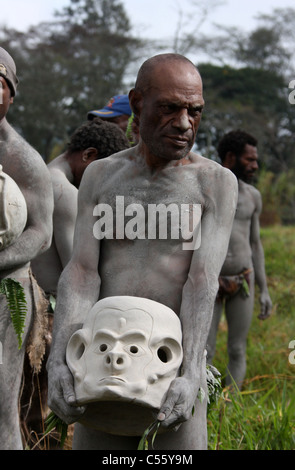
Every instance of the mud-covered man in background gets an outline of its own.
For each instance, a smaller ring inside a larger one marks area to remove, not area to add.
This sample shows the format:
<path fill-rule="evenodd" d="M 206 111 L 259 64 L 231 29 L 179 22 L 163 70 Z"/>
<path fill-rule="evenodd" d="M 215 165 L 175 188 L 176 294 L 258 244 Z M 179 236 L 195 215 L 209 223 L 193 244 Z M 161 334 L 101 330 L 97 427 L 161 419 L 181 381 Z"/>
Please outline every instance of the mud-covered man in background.
<path fill-rule="evenodd" d="M 0 47 L 0 162 L 4 172 L 14 180 L 20 189 L 25 199 L 27 208 L 27 222 L 23 232 L 15 242 L 0 251 L 0 279 L 13 278 L 23 286 L 25 293 L 27 305 L 27 311 L 25 328 L 23 336 L 23 345 L 19 351 L 16 336 L 5 296 L 0 294 L 0 339 L 2 347 L 2 363 L 0 367 L 0 449 L 6 449 L 13 450 L 22 449 L 22 443 L 19 422 L 18 403 L 26 342 L 37 313 L 38 300 L 37 295 L 38 289 L 31 273 L 30 262 L 37 255 L 45 251 L 50 245 L 52 233 L 52 222 L 53 202 L 52 187 L 49 172 L 44 162 L 39 154 L 11 127 L 6 118 L 7 113 L 15 95 L 18 81 L 16 74 L 16 67 L 12 58 L 4 49 Z"/>
<path fill-rule="evenodd" d="M 260 226 L 259 219 L 262 208 L 261 196 L 258 190 L 250 184 L 258 168 L 258 162 L 257 141 L 255 137 L 241 130 L 237 130 L 228 133 L 221 140 L 218 147 L 218 153 L 223 166 L 231 170 L 238 179 L 238 203 L 227 255 L 219 280 L 220 286 L 215 306 L 211 329 L 208 339 L 208 362 L 211 363 L 215 352 L 216 336 L 224 305 L 228 328 L 228 348 L 229 362 L 227 370 L 226 385 L 234 383 L 241 389 L 246 372 L 246 348 L 247 338 L 253 314 L 255 287 L 255 281 L 260 289 L 260 302 L 261 310 L 258 318 L 264 320 L 271 314 L 272 304 L 268 290 L 265 269 L 263 248 L 260 237 Z"/>

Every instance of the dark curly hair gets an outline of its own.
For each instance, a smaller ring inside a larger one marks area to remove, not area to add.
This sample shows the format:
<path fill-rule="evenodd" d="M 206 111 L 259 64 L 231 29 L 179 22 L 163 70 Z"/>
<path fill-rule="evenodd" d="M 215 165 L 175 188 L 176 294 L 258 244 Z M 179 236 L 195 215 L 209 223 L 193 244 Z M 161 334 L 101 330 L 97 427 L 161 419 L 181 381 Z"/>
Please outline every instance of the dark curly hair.
<path fill-rule="evenodd" d="M 218 154 L 222 162 L 224 161 L 227 152 L 231 152 L 239 158 L 242 155 L 246 145 L 248 144 L 255 147 L 257 146 L 257 142 L 256 138 L 249 134 L 239 129 L 238 130 L 232 131 L 224 135 L 220 141 L 217 148 Z"/>
<path fill-rule="evenodd" d="M 98 159 L 104 158 L 110 155 L 130 147 L 128 140 L 125 134 L 116 124 L 101 120 L 100 118 L 96 118 L 91 121 L 88 121 L 81 125 L 72 135 L 68 144 L 68 153 L 73 153 L 79 151 L 85 150 L 90 147 L 95 147 L 98 151 Z"/>

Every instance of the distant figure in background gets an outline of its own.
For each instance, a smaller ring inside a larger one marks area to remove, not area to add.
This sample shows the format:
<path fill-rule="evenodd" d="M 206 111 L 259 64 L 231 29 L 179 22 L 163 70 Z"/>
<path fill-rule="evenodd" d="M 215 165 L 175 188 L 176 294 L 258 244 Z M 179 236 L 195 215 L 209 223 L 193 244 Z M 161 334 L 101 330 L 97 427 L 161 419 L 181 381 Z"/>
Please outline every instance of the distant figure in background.
<path fill-rule="evenodd" d="M 107 104 L 101 109 L 89 111 L 87 117 L 88 120 L 92 120 L 96 117 L 98 117 L 109 122 L 111 122 L 119 126 L 123 130 L 125 134 L 128 132 L 128 127 L 131 127 L 130 135 L 131 135 L 130 141 L 134 144 L 138 143 L 139 136 L 138 123 L 136 118 L 133 114 L 129 103 L 129 99 L 128 95 L 116 95 L 110 98 Z"/>
<path fill-rule="evenodd" d="M 92 120 L 96 117 L 103 119 L 118 125 L 125 133 L 128 125 L 128 121 L 132 113 L 130 106 L 129 101 L 128 95 L 116 95 L 111 97 L 107 104 L 101 109 L 89 111 L 87 116 L 88 120 Z"/>
<path fill-rule="evenodd" d="M 71 137 L 67 150 L 48 164 L 53 186 L 54 196 L 53 231 L 53 237 L 50 249 L 45 253 L 35 259 L 31 265 L 39 284 L 47 294 L 55 295 L 60 274 L 68 262 L 72 254 L 74 230 L 78 208 L 77 204 L 78 190 L 85 168 L 93 161 L 105 158 L 110 155 L 116 153 L 129 147 L 127 136 L 114 124 L 97 118 L 87 122 L 77 129 Z"/>
<path fill-rule="evenodd" d="M 11 127 L 6 118 L 10 106 L 13 102 L 18 82 L 14 60 L 4 49 L 0 47 L 0 163 L 4 173 L 12 178 L 20 190 L 25 200 L 27 211 L 27 221 L 24 229 L 17 239 L 9 245 L 3 246 L 0 252 L 0 277 L 2 284 L 8 278 L 18 281 L 24 289 L 27 308 L 26 318 L 21 348 L 19 350 L 17 338 L 12 322 L 11 315 L 5 295 L 0 294 L 0 342 L 2 350 L 2 360 L 0 366 L 0 450 L 21 450 L 23 446 L 20 428 L 19 411 L 19 397 L 23 370 L 24 354 L 33 330 L 38 323 L 47 328 L 43 324 L 46 315 L 43 311 L 43 297 L 31 272 L 30 263 L 33 258 L 47 249 L 51 244 L 53 202 L 52 187 L 49 172 L 41 156 Z M 1 209 L 0 214 L 1 236 L 10 222 L 3 209 L 7 195 L 5 185 L 1 180 Z M 43 340 L 43 328 L 37 330 Z M 18 206 L 17 199 L 11 206 Z"/>
<path fill-rule="evenodd" d="M 246 343 L 252 317 L 254 302 L 254 285 L 256 281 L 260 291 L 260 300 L 261 310 L 258 318 L 263 320 L 269 317 L 272 307 L 267 285 L 264 262 L 264 253 L 260 237 L 260 226 L 259 219 L 262 208 L 261 196 L 258 190 L 250 184 L 258 168 L 257 139 L 243 131 L 238 130 L 230 132 L 223 137 L 218 146 L 218 153 L 223 166 L 231 170 L 238 179 L 238 203 L 227 254 L 219 279 L 220 285 L 215 305 L 211 328 L 208 338 L 207 353 L 207 360 L 211 364 L 215 352 L 218 327 L 224 304 L 228 328 L 228 353 L 229 357 L 228 372 L 225 384 L 230 385 L 234 381 L 240 389 L 246 373 Z"/>

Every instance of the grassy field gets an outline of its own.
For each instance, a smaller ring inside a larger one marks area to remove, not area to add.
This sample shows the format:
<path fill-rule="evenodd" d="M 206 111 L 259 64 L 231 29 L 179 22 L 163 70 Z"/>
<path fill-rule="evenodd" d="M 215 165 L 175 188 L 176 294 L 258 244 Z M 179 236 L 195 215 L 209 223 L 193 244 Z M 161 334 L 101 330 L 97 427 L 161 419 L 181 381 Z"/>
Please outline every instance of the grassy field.
<path fill-rule="evenodd" d="M 289 349 L 289 343 L 295 339 L 295 227 L 286 227 L 276 226 L 261 229 L 261 237 L 265 253 L 265 263 L 269 289 L 274 306 L 272 316 L 264 322 L 256 319 L 259 311 L 258 292 L 257 288 L 254 315 L 248 339 L 247 354 L 247 375 L 242 391 L 232 394 L 225 388 L 223 392 L 223 397 L 212 410 L 208 417 L 209 450 L 295 450 L 295 365 L 290 363 L 289 356 L 293 349 Z M 226 341 L 227 333 L 226 321 L 223 316 L 217 341 L 217 351 L 214 364 L 223 375 L 227 361 Z"/>

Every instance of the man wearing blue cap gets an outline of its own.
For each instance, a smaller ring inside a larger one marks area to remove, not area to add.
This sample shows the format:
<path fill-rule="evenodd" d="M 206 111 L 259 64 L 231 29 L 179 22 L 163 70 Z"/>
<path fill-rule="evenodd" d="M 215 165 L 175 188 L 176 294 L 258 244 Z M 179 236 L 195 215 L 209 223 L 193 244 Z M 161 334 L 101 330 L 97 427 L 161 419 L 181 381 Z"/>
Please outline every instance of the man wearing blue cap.
<path fill-rule="evenodd" d="M 129 102 L 129 98 L 128 95 L 114 95 L 109 101 L 102 109 L 94 110 L 89 112 L 87 117 L 89 121 L 95 118 L 95 117 L 99 117 L 104 120 L 106 119 L 110 122 L 117 124 L 125 133 L 128 125 L 128 121 L 132 113 Z"/>

